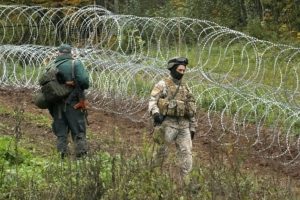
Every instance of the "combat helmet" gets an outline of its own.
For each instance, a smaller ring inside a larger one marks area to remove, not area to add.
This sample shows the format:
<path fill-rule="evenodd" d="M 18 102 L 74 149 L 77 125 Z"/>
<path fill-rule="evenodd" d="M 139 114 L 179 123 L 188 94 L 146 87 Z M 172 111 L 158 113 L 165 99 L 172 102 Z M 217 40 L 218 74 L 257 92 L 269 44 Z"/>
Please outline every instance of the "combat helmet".
<path fill-rule="evenodd" d="M 168 62 L 167 69 L 171 70 L 175 65 L 186 65 L 184 66 L 188 65 L 188 59 L 184 57 L 177 57 L 170 59 Z"/>

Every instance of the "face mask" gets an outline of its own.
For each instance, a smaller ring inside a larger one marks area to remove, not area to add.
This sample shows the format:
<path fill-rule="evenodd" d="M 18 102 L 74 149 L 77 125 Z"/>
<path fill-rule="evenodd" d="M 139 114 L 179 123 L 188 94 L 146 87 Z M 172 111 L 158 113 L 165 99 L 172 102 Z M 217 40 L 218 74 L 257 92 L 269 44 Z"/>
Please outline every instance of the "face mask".
<path fill-rule="evenodd" d="M 183 76 L 185 74 L 182 74 L 176 71 L 176 67 L 175 69 L 172 69 L 170 75 L 171 73 L 171 76 L 175 79 L 180 80 Z"/>

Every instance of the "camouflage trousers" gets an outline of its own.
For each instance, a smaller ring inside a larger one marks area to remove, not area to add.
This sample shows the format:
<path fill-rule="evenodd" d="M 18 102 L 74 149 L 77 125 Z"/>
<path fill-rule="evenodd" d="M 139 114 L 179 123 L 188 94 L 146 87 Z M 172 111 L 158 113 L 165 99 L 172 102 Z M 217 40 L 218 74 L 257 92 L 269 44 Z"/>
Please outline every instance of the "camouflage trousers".
<path fill-rule="evenodd" d="M 79 109 L 75 109 L 71 106 L 63 103 L 56 105 L 49 109 L 51 115 L 53 119 L 52 127 L 53 131 L 57 138 L 57 148 L 60 153 L 65 154 L 68 152 L 68 138 L 69 130 L 71 133 L 71 137 L 75 145 L 75 151 L 77 158 L 87 153 L 86 130 L 86 125 L 84 113 Z"/>
<path fill-rule="evenodd" d="M 183 177 L 187 175 L 192 169 L 192 142 L 189 128 L 181 128 L 174 126 L 169 126 L 168 123 L 163 123 L 154 133 L 154 141 L 158 144 L 158 148 L 154 154 L 154 160 L 153 167 L 155 167 L 162 166 L 163 162 L 167 159 L 169 146 L 175 142 L 176 147 L 177 151 L 177 157 L 180 169 L 181 176 Z"/>

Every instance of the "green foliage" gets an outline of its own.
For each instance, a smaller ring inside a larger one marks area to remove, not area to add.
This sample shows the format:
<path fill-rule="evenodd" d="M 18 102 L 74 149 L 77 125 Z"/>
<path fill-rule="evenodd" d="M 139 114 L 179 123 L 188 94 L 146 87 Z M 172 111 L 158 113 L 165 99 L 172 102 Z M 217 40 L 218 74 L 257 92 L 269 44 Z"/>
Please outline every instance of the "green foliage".
<path fill-rule="evenodd" d="M 4 0 L 3 4 L 16 4 L 39 5 L 56 7 L 59 6 L 81 6 L 90 5 L 96 3 L 116 13 L 141 16 L 153 17 L 157 16 L 162 17 L 182 17 L 180 16 L 209 20 L 215 22 L 223 26 L 253 34 L 252 36 L 256 36 L 261 39 L 268 40 L 276 41 L 293 44 L 300 41 L 297 35 L 300 31 L 300 5 L 298 1 L 283 0 L 285 1 L 267 0 L 256 1 L 244 0 L 235 1 L 233 0 L 218 0 L 214 1 L 206 0 L 167 0 L 163 1 L 159 0 L 117 0 L 113 1 L 101 0 L 87 0 L 83 1 L 73 0 L 67 0 L 60 2 L 50 2 L 42 0 L 18 1 Z M 16 17 L 11 20 L 17 20 L 20 25 L 23 19 Z M 22 38 L 23 43 L 29 43 L 33 41 L 25 41 L 29 38 Z M 41 35 L 36 41 L 44 40 L 45 36 Z M 23 32 L 15 30 L 14 35 Z M 17 41 L 3 41 L 6 43 L 13 43 Z M 12 30 L 7 30 L 7 34 L 12 34 Z M 47 37 L 50 40 L 56 39 Z M 16 36 L 18 41 L 21 39 Z M 31 30 L 25 30 L 27 33 Z"/>
<path fill-rule="evenodd" d="M 24 160 L 24 156 L 25 158 L 27 153 L 22 149 L 18 149 L 20 150 L 17 152 L 14 151 L 14 147 L 13 146 L 14 142 L 15 142 L 13 138 L 3 136 L 1 137 L 0 138 L 0 163 L 5 164 L 11 165 L 15 164 L 19 164 L 23 162 Z"/>
<path fill-rule="evenodd" d="M 35 125 L 45 127 L 49 128 L 51 127 L 52 119 L 48 116 L 44 114 L 39 114 L 25 113 L 25 119 L 26 119 L 32 123 L 37 124 Z"/>
<path fill-rule="evenodd" d="M 243 165 L 248 155 L 242 152 L 236 150 L 231 146 L 225 146 L 217 149 L 220 150 L 219 154 L 215 154 L 214 150 L 210 148 L 209 158 L 209 167 L 206 166 L 200 162 L 199 167 L 192 172 L 192 176 L 193 184 L 200 183 L 202 191 L 201 193 L 196 193 L 196 197 L 200 199 L 261 199 L 265 198 L 269 199 L 295 199 L 284 186 L 278 191 L 278 180 L 273 177 L 264 177 L 256 178 L 255 174 L 249 173 L 243 170 Z M 208 194 L 206 196 L 201 196 L 202 192 Z M 210 147 L 215 148 L 217 147 Z"/>
<path fill-rule="evenodd" d="M 24 113 L 24 119 L 22 120 L 36 124 L 38 126 L 49 127 L 47 128 L 51 127 L 51 121 L 50 117 L 44 114 L 39 114 L 27 112 Z M 16 113 L 15 112 L 12 108 L 4 106 L 5 105 L 0 105 L 0 115 L 6 115 L 9 117 L 14 117 Z M 1 123 L 0 125 L 0 130 L 1 128 Z M 3 124 L 2 126 L 4 126 Z"/>
<path fill-rule="evenodd" d="M 213 1 L 207 0 L 173 0 L 152 2 L 141 0 L 142 1 L 132 0 L 121 3 L 122 11 L 127 14 L 131 14 L 141 16 L 151 16 L 174 17 L 178 17 L 182 16 L 213 21 L 223 26 L 238 30 L 241 30 L 249 33 L 255 37 L 266 40 L 288 42 L 291 40 L 293 42 L 299 42 L 295 33 L 299 32 L 300 23 L 299 18 L 300 4 L 294 1 L 285 0 L 280 2 L 273 0 L 252 1 L 246 0 L 236 1 L 232 0 L 228 1 L 222 0 Z M 287 28 L 282 32 L 279 27 L 286 26 Z"/>
<path fill-rule="evenodd" d="M 92 187 L 98 187 L 103 188 L 110 184 L 111 176 L 111 159 L 109 154 L 102 152 L 100 152 L 91 159 L 74 161 L 68 160 L 65 162 L 61 162 L 57 154 L 55 159 L 50 157 L 45 158 L 34 156 L 28 151 L 22 148 L 18 148 L 18 151 L 11 150 L 10 146 L 14 139 L 15 138 L 4 137 L 0 137 L 0 185 L 0 199 L 8 198 L 15 199 L 34 197 L 34 199 L 39 199 L 42 197 L 51 199 L 51 195 L 57 195 L 57 198 L 62 199 L 72 199 L 73 194 L 73 189 L 77 190 L 78 195 L 82 195 L 82 197 L 87 197 L 95 192 Z M 58 194 L 54 193 L 58 190 Z"/>
<path fill-rule="evenodd" d="M 151 158 L 153 151 L 153 145 L 144 140 L 143 150 L 139 153 L 133 154 L 128 157 L 122 153 L 126 149 L 120 149 L 120 154 L 117 152 L 113 155 L 101 151 L 83 160 L 76 160 L 68 159 L 64 161 L 60 161 L 58 156 L 42 158 L 37 156 L 32 156 L 29 152 L 24 149 L 19 148 L 18 155 L 22 158 L 22 162 L 12 162 L 4 156 L 1 156 L 0 169 L 0 198 L 19 199 L 122 199 L 192 199 L 217 199 L 222 197 L 222 199 L 259 199 L 263 198 L 282 199 L 293 199 L 287 188 L 280 186 L 275 178 L 260 178 L 241 170 L 244 162 L 247 155 L 234 152 L 231 147 L 224 149 L 224 153 L 217 157 L 214 152 L 210 152 L 210 161 L 209 165 L 203 163 L 203 160 L 199 160 L 195 157 L 194 168 L 190 176 L 190 183 L 184 187 L 176 180 L 178 176 L 173 174 L 172 169 L 168 172 L 166 168 L 153 170 L 150 166 Z M 4 137 L 0 139 L 0 155 L 5 155 L 9 150 L 9 146 L 13 139 L 8 137 Z M 122 140 L 116 134 L 115 143 Z M 174 163 L 168 163 L 175 168 Z"/>
<path fill-rule="evenodd" d="M 261 22 L 262 21 L 257 18 L 255 18 L 250 20 L 249 20 L 246 28 L 245 31 L 247 34 L 262 40 L 268 38 L 268 41 L 277 42 L 279 37 L 278 33 L 273 29 L 277 28 L 273 25 L 269 24 L 265 24 Z"/>
<path fill-rule="evenodd" d="M 86 160 L 69 160 L 62 162 L 56 158 L 41 158 L 33 156 L 27 151 L 21 148 L 15 149 L 11 147 L 15 140 L 10 138 L 0 138 L 0 198 L 7 198 L 18 199 L 22 198 L 45 199 L 143 199 L 174 199 L 178 198 L 183 199 L 215 199 L 219 198 L 228 199 L 292 199 L 286 188 L 281 188 L 277 183 L 255 177 L 242 171 L 240 158 L 236 157 L 228 168 L 224 160 L 211 160 L 211 164 L 206 166 L 197 161 L 191 175 L 193 184 L 200 185 L 201 189 L 196 192 L 190 189 L 182 190 L 174 181 L 172 175 L 165 171 L 151 170 L 149 166 L 152 146 L 146 143 L 142 152 L 126 157 L 120 151 L 112 155 L 100 151 Z M 231 1 L 227 2 L 221 1 L 201 1 L 197 0 L 189 1 L 167 1 L 156 6 L 153 2 L 145 1 L 149 7 L 145 8 L 141 1 L 129 0 L 127 10 L 130 14 L 173 17 L 183 15 L 215 21 L 223 25 L 235 28 L 240 25 L 241 16 L 236 17 L 241 8 Z M 240 118 L 246 116 L 250 123 L 264 117 L 267 108 L 273 111 L 268 115 L 267 122 L 272 123 L 280 114 L 280 108 L 271 108 L 266 105 L 256 105 L 255 99 L 250 100 L 257 107 L 254 114 L 251 104 L 242 106 L 246 102 L 233 91 L 228 91 L 219 99 L 214 98 L 224 92 L 224 88 L 215 88 L 207 92 L 204 84 L 192 90 L 203 96 L 199 104 L 204 108 L 216 111 L 222 111 L 227 109 L 226 102 L 234 102 L 225 114 L 232 115 L 237 112 L 237 108 L 243 108 L 240 112 Z M 261 39 L 267 38 L 273 40 L 285 35 L 276 31 L 276 25 L 269 22 L 262 24 L 258 13 L 248 18 L 246 30 L 251 35 Z M 136 28 L 130 27 L 124 31 L 124 38 L 122 38 L 122 51 L 129 53 L 141 50 L 146 40 L 140 37 Z M 214 69 L 208 69 L 221 74 L 230 69 L 228 55 L 222 57 L 222 66 L 217 67 L 220 49 L 212 49 L 211 52 L 203 52 L 202 57 L 203 61 L 209 60 L 208 66 L 216 66 Z M 137 96 L 145 96 L 150 91 L 151 87 L 142 75 L 138 75 L 126 86 L 129 93 L 137 92 Z M 50 127 L 50 119 L 42 115 L 25 114 L 25 120 Z M 287 26 L 290 30 L 299 24 L 298 17 L 293 13 L 287 15 L 287 20 L 274 15 L 274 19 L 280 19 L 282 23 L 290 22 L 292 18 L 297 18 Z M 15 69 L 20 79 L 25 81 L 32 72 L 23 73 L 23 68 L 19 66 Z M 263 83 L 268 84 L 276 83 L 273 73 L 265 73 L 269 75 L 263 78 Z M 0 113 L 10 116 L 14 115 L 12 110 L 0 105 Z M 243 73 L 244 68 L 236 68 L 230 72 L 237 78 Z M 177 54 L 180 45 L 178 41 L 170 54 Z M 276 4 L 278 13 L 281 9 L 289 4 Z M 256 95 L 259 97 L 264 95 L 264 91 L 257 91 Z M 130 38 L 134 38 L 139 44 L 132 44 Z M 295 123 L 295 131 L 299 130 L 299 123 Z M 193 47 L 189 47 L 189 52 L 196 52 Z M 0 129 L 6 129 L 5 124 L 0 124 Z M 269 0 L 262 3 L 270 4 L 275 2 Z M 255 58 L 251 54 L 250 62 Z M 221 81 L 223 77 L 214 77 Z M 272 62 L 269 70 L 266 66 L 267 71 L 272 69 Z M 236 65 L 242 66 L 242 61 Z M 237 45 L 237 49 L 241 48 Z"/>

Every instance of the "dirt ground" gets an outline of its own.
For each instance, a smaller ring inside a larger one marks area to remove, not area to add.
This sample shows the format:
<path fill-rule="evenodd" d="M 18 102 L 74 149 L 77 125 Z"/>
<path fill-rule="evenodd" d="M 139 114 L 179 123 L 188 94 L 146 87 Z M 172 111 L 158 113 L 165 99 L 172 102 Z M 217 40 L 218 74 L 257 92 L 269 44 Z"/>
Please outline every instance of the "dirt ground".
<path fill-rule="evenodd" d="M 257 154 L 257 150 L 253 148 L 238 148 L 232 147 L 228 151 L 228 147 L 224 149 L 217 143 L 215 139 L 221 131 L 221 127 L 214 127 L 211 129 L 208 124 L 206 113 L 200 113 L 199 124 L 198 133 L 193 141 L 193 151 L 194 157 L 208 164 L 209 160 L 212 156 L 228 155 L 228 163 L 231 157 L 237 154 L 244 155 L 244 161 L 242 166 L 244 170 L 248 170 L 257 175 L 275 175 L 280 178 L 292 180 L 296 188 L 300 188 L 300 170 L 299 165 L 291 166 L 284 166 L 278 161 L 264 158 Z M 94 109 L 90 109 L 88 119 L 89 123 L 87 135 L 91 152 L 102 150 L 111 152 L 118 151 L 118 148 L 127 149 L 129 154 L 139 150 L 142 146 L 145 140 L 151 141 L 151 126 L 146 122 L 134 122 L 129 119 L 116 114 Z M 26 139 L 33 144 L 41 144 L 42 148 L 38 149 L 39 154 L 46 154 L 50 151 L 55 151 L 55 137 L 52 132 L 50 126 L 46 127 L 31 122 L 25 119 L 21 123 L 20 128 L 22 135 L 21 137 Z M 15 109 L 23 105 L 24 112 L 31 115 L 42 114 L 50 118 L 47 110 L 38 109 L 32 102 L 32 91 L 27 89 L 13 90 L 1 88 L 0 91 L 0 104 L 11 109 Z M 16 125 L 16 119 L 10 115 L 4 114 L 0 114 L 0 125 L 8 127 L 4 129 L 0 127 L 0 135 L 5 135 L 14 134 L 14 128 Z M 254 131 L 255 127 L 251 127 L 249 131 Z M 249 146 L 245 141 L 244 147 Z M 203 134 L 208 132 L 210 134 Z"/>

